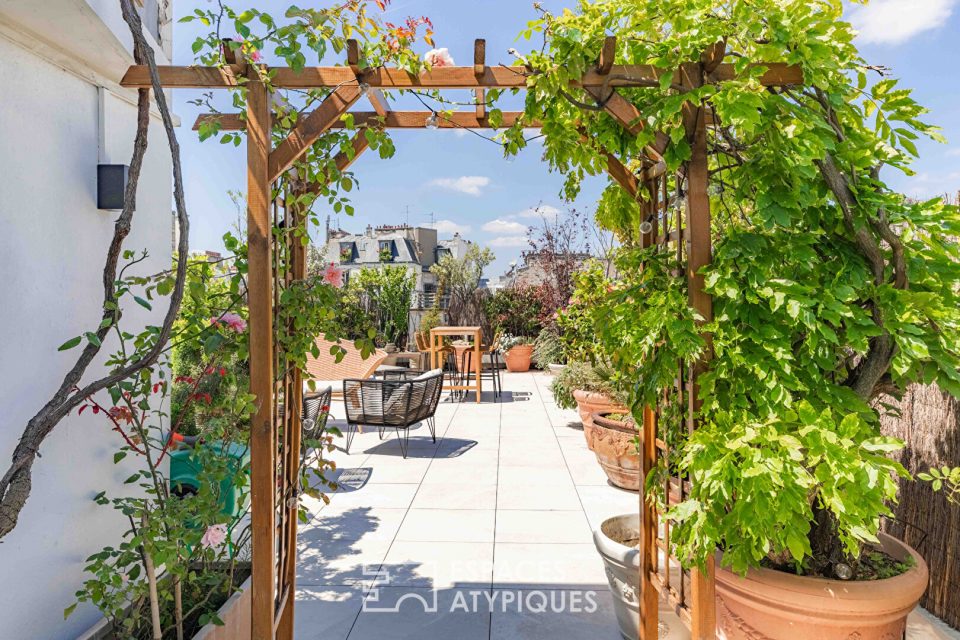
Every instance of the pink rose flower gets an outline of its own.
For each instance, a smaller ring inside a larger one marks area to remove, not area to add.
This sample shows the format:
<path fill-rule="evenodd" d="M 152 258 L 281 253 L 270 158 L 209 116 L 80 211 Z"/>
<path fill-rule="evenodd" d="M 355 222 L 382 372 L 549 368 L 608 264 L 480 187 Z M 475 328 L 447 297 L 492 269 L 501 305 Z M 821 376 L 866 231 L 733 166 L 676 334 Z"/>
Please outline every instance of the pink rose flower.
<path fill-rule="evenodd" d="M 332 286 L 335 288 L 341 288 L 343 285 L 343 271 L 335 266 L 335 264 L 331 262 L 326 268 L 323 275 L 323 282 Z"/>
<path fill-rule="evenodd" d="M 237 333 L 243 333 L 247 328 L 247 322 L 236 313 L 226 313 L 218 318 L 211 318 L 210 321 L 211 325 L 217 327 L 223 325 Z"/>
<path fill-rule="evenodd" d="M 427 52 L 424 57 L 425 62 L 432 67 L 447 67 L 454 66 L 454 61 L 447 48 L 441 48 L 437 49 L 433 49 Z"/>
<path fill-rule="evenodd" d="M 216 524 L 208 527 L 201 539 L 201 545 L 206 548 L 213 548 L 222 545 L 226 539 L 227 535 L 227 528 L 225 524 Z"/>

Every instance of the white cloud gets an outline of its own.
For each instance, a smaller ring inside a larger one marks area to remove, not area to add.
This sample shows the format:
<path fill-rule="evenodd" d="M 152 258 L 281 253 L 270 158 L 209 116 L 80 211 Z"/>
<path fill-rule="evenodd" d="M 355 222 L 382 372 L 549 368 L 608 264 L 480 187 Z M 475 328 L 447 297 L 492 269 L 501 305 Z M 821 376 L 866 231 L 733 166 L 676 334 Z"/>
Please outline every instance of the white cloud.
<path fill-rule="evenodd" d="M 527 238 L 524 236 L 503 236 L 492 239 L 489 243 L 490 246 L 502 248 L 514 248 L 527 246 Z"/>
<path fill-rule="evenodd" d="M 945 24 L 959 0 L 874 0 L 867 5 L 859 5 L 849 9 L 848 17 L 859 33 L 858 40 L 859 44 L 900 44 L 923 32 L 940 27 Z"/>
<path fill-rule="evenodd" d="M 527 209 L 516 214 L 516 217 L 525 218 L 540 218 L 555 219 L 561 212 L 559 209 L 550 205 L 539 205 L 539 206 Z"/>
<path fill-rule="evenodd" d="M 487 232 L 499 234 L 525 234 L 528 228 L 527 225 L 507 219 L 495 219 L 483 225 L 482 229 Z"/>
<path fill-rule="evenodd" d="M 444 219 L 432 223 L 428 223 L 421 225 L 424 227 L 436 229 L 439 234 L 450 234 L 459 233 L 462 235 L 468 233 L 472 230 L 472 226 L 458 224 L 453 221 Z"/>
<path fill-rule="evenodd" d="M 490 178 L 483 176 L 464 176 L 457 178 L 441 178 L 433 180 L 428 184 L 435 186 L 463 193 L 477 197 L 481 195 L 482 189 L 490 184 Z"/>
<path fill-rule="evenodd" d="M 960 147 L 956 147 L 956 148 L 949 149 L 945 152 L 945 156 L 948 157 L 960 157 Z"/>

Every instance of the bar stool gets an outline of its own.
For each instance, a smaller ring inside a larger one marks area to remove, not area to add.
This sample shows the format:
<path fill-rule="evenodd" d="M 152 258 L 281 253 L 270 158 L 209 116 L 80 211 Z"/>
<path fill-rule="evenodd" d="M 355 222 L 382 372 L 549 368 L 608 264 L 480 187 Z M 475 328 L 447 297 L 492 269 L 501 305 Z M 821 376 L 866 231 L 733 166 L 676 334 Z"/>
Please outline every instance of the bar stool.
<path fill-rule="evenodd" d="M 500 357 L 499 350 L 491 345 L 485 346 L 481 344 L 480 381 L 489 380 L 493 383 L 494 396 L 495 402 L 501 397 L 502 387 L 500 376 Z M 471 381 L 471 376 L 475 374 L 472 364 L 472 357 L 474 352 L 472 349 L 464 352 L 461 363 L 461 375 L 459 384 L 464 385 L 469 385 Z M 489 370 L 485 365 L 484 356 L 488 356 L 489 360 Z"/>

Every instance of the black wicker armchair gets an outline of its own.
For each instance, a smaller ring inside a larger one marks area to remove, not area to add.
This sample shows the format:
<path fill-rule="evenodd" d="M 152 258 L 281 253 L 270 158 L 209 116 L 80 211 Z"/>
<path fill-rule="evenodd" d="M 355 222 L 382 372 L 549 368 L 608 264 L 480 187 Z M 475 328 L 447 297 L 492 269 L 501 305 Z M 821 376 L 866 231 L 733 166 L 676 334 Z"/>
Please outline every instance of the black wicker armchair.
<path fill-rule="evenodd" d="M 324 432 L 329 415 L 332 392 L 332 388 L 328 386 L 320 391 L 314 393 L 304 394 L 302 410 L 302 442 L 319 439 Z"/>
<path fill-rule="evenodd" d="M 388 379 L 348 379 L 343 381 L 344 400 L 348 427 L 346 438 L 346 449 L 348 453 L 358 427 L 366 426 L 376 427 L 382 440 L 387 429 L 395 429 L 403 457 L 407 458 L 410 426 L 423 421 L 429 429 L 433 442 L 436 442 L 434 416 L 441 396 L 443 381 L 443 373 L 437 369 L 407 380 L 402 380 L 392 377 Z"/>

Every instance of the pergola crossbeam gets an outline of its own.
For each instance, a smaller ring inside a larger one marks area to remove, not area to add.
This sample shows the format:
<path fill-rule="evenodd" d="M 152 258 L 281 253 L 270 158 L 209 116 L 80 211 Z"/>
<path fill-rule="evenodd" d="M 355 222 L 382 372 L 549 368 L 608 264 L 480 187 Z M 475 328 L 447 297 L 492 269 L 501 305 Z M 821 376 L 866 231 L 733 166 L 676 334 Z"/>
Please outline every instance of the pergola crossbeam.
<path fill-rule="evenodd" d="M 485 66 L 482 74 L 477 74 L 474 66 L 439 67 L 416 75 L 398 68 L 380 68 L 363 71 L 363 81 L 372 88 L 393 89 L 429 89 L 526 88 L 531 74 L 523 66 Z M 167 88 L 229 88 L 239 86 L 242 69 L 242 65 L 227 65 L 223 67 L 177 66 L 160 66 L 158 70 L 161 82 Z M 307 67 L 299 71 L 286 67 L 273 68 L 272 87 L 296 89 L 334 88 L 357 82 L 356 75 L 349 66 Z M 586 72 L 582 79 L 571 83 L 572 87 L 629 87 L 658 85 L 662 70 L 652 65 L 612 65 L 609 74 L 601 74 L 595 69 Z M 748 75 L 755 66 L 762 66 L 766 70 L 756 79 L 764 86 L 798 85 L 803 83 L 803 72 L 799 66 L 782 63 L 750 64 L 743 75 Z M 121 81 L 121 86 L 132 88 L 149 88 L 151 85 L 148 68 L 139 64 L 130 67 Z M 707 78 L 713 82 L 730 81 L 741 76 L 732 64 L 720 64 Z M 679 85 L 681 78 L 678 70 L 674 75 L 674 82 Z"/>
<path fill-rule="evenodd" d="M 349 114 L 353 116 L 355 126 L 359 128 L 364 126 L 377 127 L 388 129 L 424 129 L 425 122 L 431 116 L 431 111 L 389 111 L 382 116 L 376 112 L 356 111 Z M 481 118 L 470 112 L 438 113 L 438 126 L 442 129 L 456 129 L 460 128 L 477 129 L 488 129 L 492 128 L 487 117 Z M 196 131 L 204 123 L 219 122 L 221 131 L 236 131 L 246 129 L 246 124 L 239 114 L 203 114 L 198 117 L 193 127 Z M 502 122 L 499 128 L 506 128 L 513 125 L 522 117 L 523 112 L 502 112 Z M 342 118 L 338 118 L 327 128 L 332 129 L 342 129 L 347 127 Z M 540 123 L 535 121 L 528 123 L 529 128 L 540 128 Z"/>

